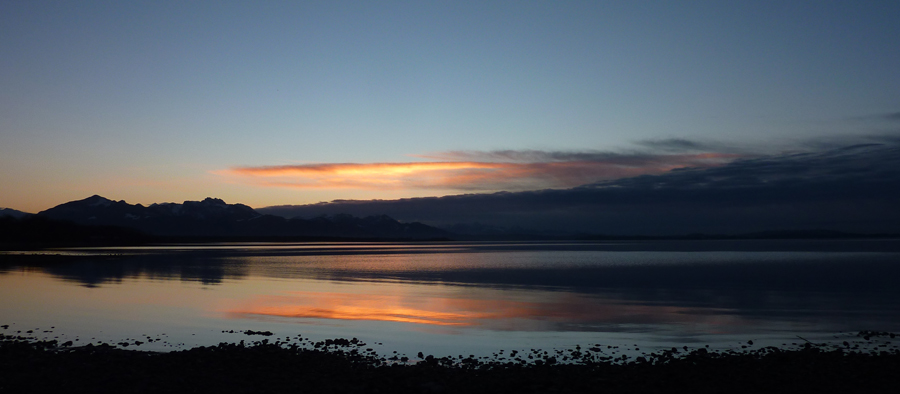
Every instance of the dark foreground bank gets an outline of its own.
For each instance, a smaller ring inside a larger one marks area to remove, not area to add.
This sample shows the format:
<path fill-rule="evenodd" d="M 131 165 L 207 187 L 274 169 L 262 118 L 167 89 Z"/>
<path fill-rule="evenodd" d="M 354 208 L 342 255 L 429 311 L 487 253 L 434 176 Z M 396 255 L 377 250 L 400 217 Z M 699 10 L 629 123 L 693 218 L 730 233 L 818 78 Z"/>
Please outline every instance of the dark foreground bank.
<path fill-rule="evenodd" d="M 566 356 L 567 362 L 553 356 L 537 357 L 526 362 L 431 357 L 414 364 L 395 362 L 351 346 L 327 346 L 311 349 L 264 341 L 250 345 L 228 344 L 167 353 L 156 353 L 126 350 L 107 345 L 70 348 L 51 341 L 33 341 L 4 336 L 0 342 L 0 393 L 61 393 L 82 392 L 105 393 L 357 393 L 502 393 L 589 392 L 608 393 L 661 392 L 728 393 L 865 392 L 870 393 L 895 392 L 900 371 L 900 353 L 887 333 L 860 333 L 872 345 L 863 350 L 858 347 L 808 344 L 795 349 L 766 348 L 736 352 L 712 352 L 701 349 L 690 352 L 674 349 L 629 361 L 604 358 L 600 349 L 572 350 Z"/>

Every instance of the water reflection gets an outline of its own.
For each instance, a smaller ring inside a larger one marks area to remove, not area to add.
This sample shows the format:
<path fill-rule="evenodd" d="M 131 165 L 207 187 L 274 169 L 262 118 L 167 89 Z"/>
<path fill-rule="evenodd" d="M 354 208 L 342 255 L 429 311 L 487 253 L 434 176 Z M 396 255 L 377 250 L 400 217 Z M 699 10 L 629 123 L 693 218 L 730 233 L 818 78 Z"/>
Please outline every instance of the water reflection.
<path fill-rule="evenodd" d="M 696 326 L 717 327 L 714 331 L 724 331 L 721 326 L 738 324 L 736 315 L 724 311 L 714 311 L 709 309 L 635 303 L 613 298 L 564 292 L 481 289 L 464 291 L 451 287 L 423 288 L 419 284 L 376 287 L 367 286 L 366 293 L 314 292 L 292 292 L 280 295 L 258 296 L 229 311 L 229 315 L 236 318 L 273 317 L 295 319 L 326 319 L 388 321 L 441 326 L 477 328 L 504 331 L 621 331 L 623 326 L 674 324 L 691 324 Z M 404 290 L 402 295 L 395 294 L 399 288 Z"/>
<path fill-rule="evenodd" d="M 88 287 L 96 287 L 106 284 L 121 284 L 125 279 L 168 280 L 177 280 L 189 282 L 197 282 L 208 285 L 217 285 L 228 279 L 240 280 L 247 277 L 249 271 L 247 265 L 237 261 L 227 261 L 220 258 L 196 256 L 180 256 L 168 255 L 146 255 L 103 257 L 91 256 L 76 257 L 62 256 L 53 256 L 36 260 L 23 257 L 11 264 L 0 265 L 0 274 L 23 270 L 41 272 L 52 275 L 62 280 L 76 283 Z"/>
<path fill-rule="evenodd" d="M 202 316 L 227 329 L 233 321 L 259 321 L 307 325 L 319 322 L 389 322 L 409 325 L 409 330 L 437 328 L 460 336 L 473 329 L 501 332 L 642 332 L 665 330 L 687 333 L 729 333 L 774 330 L 900 330 L 900 289 L 894 284 L 900 273 L 897 252 L 817 252 L 790 250 L 755 252 L 718 251 L 684 252 L 594 250 L 584 244 L 530 245 L 516 249 L 506 245 L 453 245 L 453 253 L 436 253 L 437 246 L 371 245 L 324 245 L 318 249 L 304 245 L 253 245 L 246 254 L 232 245 L 200 250 L 164 249 L 108 256 L 96 255 L 36 258 L 25 256 L 5 258 L 0 266 L 0 282 L 8 292 L 0 307 L 12 310 L 27 291 L 16 283 L 28 276 L 29 286 L 57 287 L 31 275 L 36 272 L 95 292 L 79 293 L 84 305 L 69 307 L 69 312 L 85 307 L 94 317 L 121 312 L 121 301 L 141 295 L 134 313 L 147 308 L 146 316 L 165 316 L 161 310 L 173 307 L 171 294 L 181 292 L 198 301 L 180 314 L 178 324 L 190 324 L 191 316 Z M 44 304 L 79 304 L 52 298 L 56 290 L 43 293 Z M 199 297 L 192 285 L 217 290 Z M 146 318 L 163 324 L 174 324 L 165 317 Z M 32 305 L 33 313 L 47 313 L 48 308 Z M 354 252 L 343 254 L 335 252 L 343 248 Z M 114 286 L 114 292 L 99 292 Z M 149 286 L 162 281 L 166 286 Z"/>

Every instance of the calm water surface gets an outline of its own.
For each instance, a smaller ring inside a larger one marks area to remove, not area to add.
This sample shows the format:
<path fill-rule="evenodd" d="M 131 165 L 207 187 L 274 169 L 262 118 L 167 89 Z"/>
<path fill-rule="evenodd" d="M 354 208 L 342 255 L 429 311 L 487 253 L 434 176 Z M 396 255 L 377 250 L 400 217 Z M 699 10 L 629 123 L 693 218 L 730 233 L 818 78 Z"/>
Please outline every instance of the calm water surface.
<path fill-rule="evenodd" d="M 144 342 L 138 349 L 167 350 L 263 338 L 222 331 L 254 330 L 274 332 L 270 340 L 358 338 L 382 354 L 487 355 L 502 350 L 557 349 L 588 345 L 619 346 L 606 351 L 633 355 L 674 346 L 736 348 L 752 339 L 758 346 L 803 341 L 841 341 L 860 330 L 900 331 L 900 247 L 897 240 L 853 241 L 746 241 L 567 243 L 421 243 L 417 244 L 307 243 L 226 244 L 53 250 L 45 253 L 72 255 L 72 260 L 40 264 L 25 259 L 0 266 L 0 325 L 7 324 L 6 335 L 31 330 L 31 336 L 74 341 L 78 344 L 127 340 Z"/>

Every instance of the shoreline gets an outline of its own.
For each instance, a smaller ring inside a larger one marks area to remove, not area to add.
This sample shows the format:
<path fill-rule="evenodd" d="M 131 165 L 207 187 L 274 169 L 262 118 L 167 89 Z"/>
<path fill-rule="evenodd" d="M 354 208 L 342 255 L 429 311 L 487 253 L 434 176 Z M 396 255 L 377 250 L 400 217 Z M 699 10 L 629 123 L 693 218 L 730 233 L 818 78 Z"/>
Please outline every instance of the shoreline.
<path fill-rule="evenodd" d="M 792 392 L 813 390 L 831 392 L 887 392 L 895 388 L 896 371 L 900 370 L 900 353 L 893 333 L 862 331 L 857 334 L 862 344 L 817 344 L 809 342 L 795 348 L 761 347 L 732 351 L 671 349 L 633 358 L 614 359 L 593 348 L 570 349 L 561 356 L 554 352 L 534 351 L 532 362 L 518 354 L 520 360 L 492 358 L 420 356 L 413 360 L 392 359 L 374 352 L 359 340 L 340 338 L 317 342 L 311 348 L 268 339 L 265 332 L 253 332 L 246 335 L 265 338 L 168 352 L 153 352 L 127 349 L 108 344 L 73 347 L 56 342 L 0 333 L 0 393 L 79 391 L 104 392 L 407 392 L 669 392 L 673 389 L 705 392 Z"/>

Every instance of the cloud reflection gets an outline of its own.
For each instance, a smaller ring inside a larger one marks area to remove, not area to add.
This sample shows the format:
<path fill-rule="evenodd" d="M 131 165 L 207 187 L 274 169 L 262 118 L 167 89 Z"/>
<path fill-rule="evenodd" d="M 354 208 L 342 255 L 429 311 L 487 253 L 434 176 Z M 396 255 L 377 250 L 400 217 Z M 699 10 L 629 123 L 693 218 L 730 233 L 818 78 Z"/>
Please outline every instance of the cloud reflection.
<path fill-rule="evenodd" d="M 711 326 L 725 326 L 738 324 L 741 319 L 733 314 L 707 308 L 686 307 L 645 303 L 625 302 L 617 299 L 562 292 L 539 292 L 517 293 L 509 290 L 501 291 L 477 290 L 477 296 L 461 296 L 458 292 L 446 291 L 429 295 L 418 293 L 411 295 L 384 294 L 388 292 L 404 292 L 397 288 L 390 291 L 376 291 L 368 293 L 312 292 L 293 292 L 289 294 L 258 296 L 244 305 L 227 312 L 233 318 L 273 317 L 304 319 L 309 318 L 343 320 L 400 322 L 440 326 L 471 327 L 503 331 L 570 331 L 615 330 L 616 326 L 635 324 L 652 325 L 689 323 Z M 394 285 L 407 288 L 411 285 Z"/>

